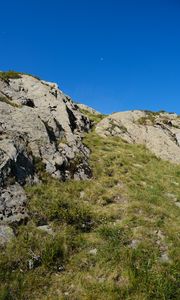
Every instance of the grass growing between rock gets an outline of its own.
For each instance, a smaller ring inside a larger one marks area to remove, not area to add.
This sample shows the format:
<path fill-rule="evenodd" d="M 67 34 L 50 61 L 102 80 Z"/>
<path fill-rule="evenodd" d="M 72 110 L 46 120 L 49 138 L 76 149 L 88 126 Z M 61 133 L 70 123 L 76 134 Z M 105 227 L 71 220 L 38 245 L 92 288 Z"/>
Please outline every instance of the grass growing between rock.
<path fill-rule="evenodd" d="M 20 79 L 21 77 L 21 75 L 27 75 L 35 78 L 39 80 L 41 79 L 37 76 L 31 74 L 20 72 L 15 71 L 11 70 L 8 71 L 3 71 L 5 72 L 0 71 L 0 79 L 6 82 L 7 83 L 9 83 L 9 80 L 12 79 Z"/>
<path fill-rule="evenodd" d="M 9 81 L 9 79 L 17 79 L 21 78 L 20 73 L 17 72 L 12 70 L 11 70 L 4 72 L 0 72 L 0 79 L 1 79 L 6 82 L 8 83 Z"/>
<path fill-rule="evenodd" d="M 94 114 L 90 112 L 87 111 L 89 110 L 81 109 L 80 108 L 81 113 L 82 113 L 88 117 L 94 124 L 96 124 L 101 121 L 105 116 L 106 118 L 106 115 L 100 114 L 101 113 L 97 114 Z"/>
<path fill-rule="evenodd" d="M 158 159 L 142 146 L 130 145 L 115 137 L 101 138 L 93 132 L 86 136 L 85 142 L 91 150 L 91 157 L 90 161 L 93 172 L 93 179 L 86 181 L 70 181 L 62 183 L 46 176 L 42 179 L 42 184 L 26 188 L 29 201 L 29 208 L 32 219 L 27 225 L 15 229 L 17 237 L 7 248 L 0 253 L 0 282 L 1 290 L 0 299 L 97 299 L 137 299 L 179 299 L 180 293 L 178 286 L 179 281 L 178 274 L 180 270 L 179 258 L 180 246 L 178 237 L 180 226 L 179 220 L 180 182 L 180 167 Z M 49 224 L 53 232 L 48 233 L 39 228 L 44 224 Z"/>

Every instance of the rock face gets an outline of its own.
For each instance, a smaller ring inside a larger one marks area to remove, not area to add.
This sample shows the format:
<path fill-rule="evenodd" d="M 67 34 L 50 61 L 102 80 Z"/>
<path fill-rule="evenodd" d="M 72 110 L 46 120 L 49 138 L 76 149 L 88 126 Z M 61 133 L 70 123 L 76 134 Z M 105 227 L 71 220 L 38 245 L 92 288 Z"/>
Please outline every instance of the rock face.
<path fill-rule="evenodd" d="M 6 224 L 15 224 L 25 220 L 28 216 L 25 208 L 27 199 L 25 193 L 23 189 L 20 185 L 16 183 L 17 184 L 11 185 L 9 186 L 0 191 L 0 198 L 1 202 L 0 211 L 1 211 L 0 218 L 0 222 Z"/>
<path fill-rule="evenodd" d="M 0 223 L 10 223 L 20 221 L 28 216 L 25 209 L 26 196 L 22 187 L 25 183 L 32 183 L 38 181 L 35 162 L 39 162 L 43 163 L 45 170 L 51 175 L 61 180 L 72 178 L 79 179 L 84 179 L 91 176 L 91 171 L 88 165 L 89 150 L 83 145 L 82 141 L 83 133 L 89 131 L 91 124 L 89 119 L 82 114 L 77 105 L 74 104 L 71 99 L 59 90 L 57 84 L 43 81 L 28 75 L 20 75 L 21 78 L 5 80 L 0 79 L 0 184 Z"/>
<path fill-rule="evenodd" d="M 135 143 L 144 145 L 156 155 L 156 156 L 174 163 L 180 164 L 180 117 L 175 114 L 163 113 L 154 113 L 147 111 L 129 111 L 125 112 L 121 112 L 110 115 L 98 123 L 96 127 L 96 131 L 99 135 L 104 136 L 118 136 L 122 138 L 129 143 Z"/>

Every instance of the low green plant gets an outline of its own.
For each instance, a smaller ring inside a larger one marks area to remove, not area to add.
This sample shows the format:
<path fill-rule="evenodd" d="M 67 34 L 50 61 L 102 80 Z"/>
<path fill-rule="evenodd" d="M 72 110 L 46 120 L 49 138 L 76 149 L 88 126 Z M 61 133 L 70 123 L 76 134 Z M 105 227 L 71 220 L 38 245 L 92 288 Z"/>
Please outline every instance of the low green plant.
<path fill-rule="evenodd" d="M 93 125 L 94 125 L 100 122 L 106 115 L 102 114 L 95 114 L 91 113 L 88 111 L 84 109 L 80 109 L 81 113 L 88 117 L 93 123 Z"/>

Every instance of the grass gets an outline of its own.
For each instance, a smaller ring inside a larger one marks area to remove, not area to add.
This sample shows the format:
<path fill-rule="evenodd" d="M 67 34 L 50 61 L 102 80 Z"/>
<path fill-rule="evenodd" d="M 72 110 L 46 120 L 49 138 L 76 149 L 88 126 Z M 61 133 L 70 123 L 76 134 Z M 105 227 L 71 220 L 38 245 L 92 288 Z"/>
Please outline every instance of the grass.
<path fill-rule="evenodd" d="M 10 70 L 11 71 L 4 72 L 0 72 L 0 79 L 1 79 L 6 82 L 8 83 L 9 81 L 9 79 L 17 79 L 21 78 L 20 73 Z"/>
<path fill-rule="evenodd" d="M 166 117 L 166 112 L 162 110 L 158 112 L 154 112 L 146 110 L 145 113 L 146 111 L 146 116 L 142 117 L 137 120 L 137 123 L 140 125 L 155 125 L 158 120 L 158 117 L 161 116 L 161 117 L 160 121 L 166 125 L 170 125 L 170 123 L 169 117 L 167 115 Z M 178 128 L 180 127 L 172 124 L 171 125 L 172 126 Z M 168 113 L 170 114 L 174 114 L 173 111 L 172 113 Z M 179 116 L 176 117 L 179 118 Z"/>
<path fill-rule="evenodd" d="M 27 225 L 14 228 L 17 237 L 0 254 L 0 299 L 79 299 L 118 299 L 139 300 L 160 299 L 164 300 L 179 299 L 180 293 L 178 285 L 180 268 L 179 249 L 180 244 L 178 238 L 180 226 L 179 217 L 179 209 L 167 194 L 172 194 L 180 201 L 180 167 L 160 160 L 153 155 L 143 146 L 131 145 L 115 137 L 102 138 L 91 132 L 85 138 L 84 142 L 91 150 L 90 162 L 93 172 L 93 179 L 85 181 L 76 181 L 60 182 L 41 174 L 42 184 L 26 187 L 26 191 L 29 199 L 28 206 L 32 220 Z M 36 226 L 49 223 L 54 233 L 49 234 L 41 230 Z M 30 263 L 34 264 L 32 269 L 28 268 Z M 166 256 L 167 260 L 162 259 Z"/>
<path fill-rule="evenodd" d="M 89 118 L 90 118 L 94 125 L 95 124 L 96 124 L 102 120 L 106 115 L 100 114 L 93 114 L 84 109 L 80 109 L 81 113 L 85 115 Z"/>
<path fill-rule="evenodd" d="M 10 70 L 5 72 L 0 72 L 0 79 L 6 82 L 7 83 L 9 83 L 9 80 L 12 79 L 20 79 L 21 77 L 21 75 L 28 75 L 33 77 L 39 80 L 41 79 L 37 76 L 35 76 L 27 73 L 12 71 L 14 70 Z"/>
<path fill-rule="evenodd" d="M 164 114 L 166 112 L 164 111 L 154 112 L 147 110 L 145 110 L 146 116 L 139 118 L 137 122 L 140 125 L 154 125 L 156 121 L 157 117 L 161 116 L 160 115 L 160 114 Z"/>

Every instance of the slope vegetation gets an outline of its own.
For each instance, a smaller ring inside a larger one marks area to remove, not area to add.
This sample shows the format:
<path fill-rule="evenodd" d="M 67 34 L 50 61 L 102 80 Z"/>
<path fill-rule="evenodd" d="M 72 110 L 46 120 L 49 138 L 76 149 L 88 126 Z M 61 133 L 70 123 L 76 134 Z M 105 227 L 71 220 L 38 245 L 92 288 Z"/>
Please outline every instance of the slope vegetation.
<path fill-rule="evenodd" d="M 90 162 L 93 174 L 93 178 L 85 181 L 72 181 L 60 182 L 56 179 L 51 178 L 40 165 L 38 169 L 38 175 L 41 180 L 41 184 L 30 186 L 26 185 L 25 189 L 28 199 L 28 210 L 32 220 L 25 225 L 12 228 L 17 236 L 0 253 L 0 282 L 1 290 L 0 299 L 88 299 L 130 299 L 142 300 L 149 299 L 179 299 L 178 278 L 180 267 L 180 244 L 178 238 L 180 227 L 179 217 L 180 185 L 180 166 L 159 159 L 142 145 L 130 144 L 118 137 L 100 137 L 93 131 L 85 135 L 84 142 L 91 151 Z M 101 117 L 96 116 L 95 121 L 100 121 Z"/>

